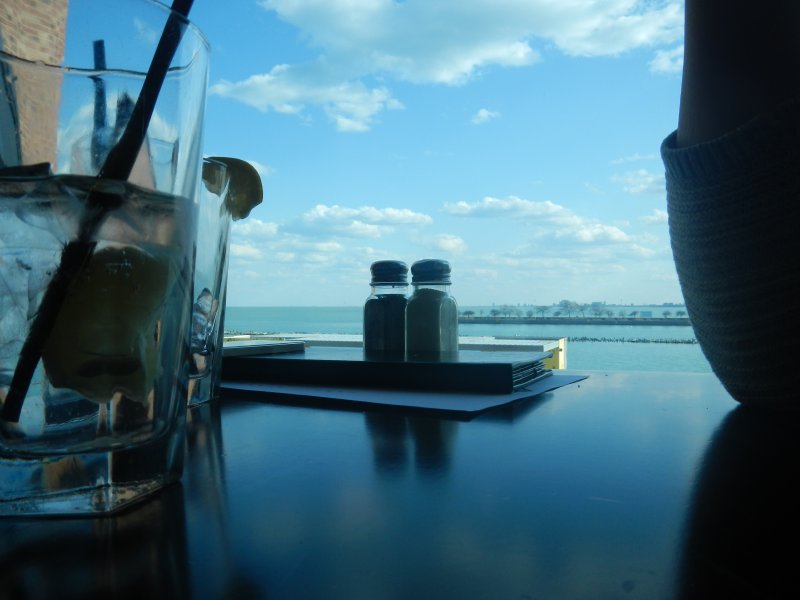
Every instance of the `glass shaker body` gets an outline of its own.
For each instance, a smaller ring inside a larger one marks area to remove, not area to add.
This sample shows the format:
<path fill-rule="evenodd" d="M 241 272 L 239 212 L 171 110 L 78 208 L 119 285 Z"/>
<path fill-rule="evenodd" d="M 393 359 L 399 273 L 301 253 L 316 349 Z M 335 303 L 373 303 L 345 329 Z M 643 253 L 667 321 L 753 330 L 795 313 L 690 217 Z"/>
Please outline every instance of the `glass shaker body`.
<path fill-rule="evenodd" d="M 407 300 L 407 266 L 399 261 L 378 261 L 371 266 L 373 277 L 371 284 L 371 293 L 364 305 L 363 327 L 364 333 L 364 350 L 366 358 L 392 358 L 403 359 L 405 352 L 405 315 Z"/>
<path fill-rule="evenodd" d="M 450 293 L 450 267 L 446 261 L 430 259 L 412 264 L 412 279 L 413 291 L 406 308 L 406 355 L 408 359 L 431 360 L 456 360 L 458 353 L 458 312 L 456 300 Z"/>

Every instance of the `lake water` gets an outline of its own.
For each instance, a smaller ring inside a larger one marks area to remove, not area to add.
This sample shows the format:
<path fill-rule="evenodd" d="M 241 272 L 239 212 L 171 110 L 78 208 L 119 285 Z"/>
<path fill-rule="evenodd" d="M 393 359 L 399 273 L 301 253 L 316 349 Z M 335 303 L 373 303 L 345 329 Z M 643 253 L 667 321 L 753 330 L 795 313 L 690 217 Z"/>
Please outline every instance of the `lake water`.
<path fill-rule="evenodd" d="M 460 324 L 459 335 L 471 336 L 520 337 L 535 338 L 570 338 L 567 344 L 567 365 L 569 369 L 689 372 L 710 372 L 710 367 L 697 344 L 693 343 L 695 336 L 691 326 L 558 325 Z M 325 333 L 362 334 L 362 307 L 227 307 L 224 330 L 229 333 Z M 674 315 L 685 307 L 608 306 L 615 316 L 623 309 L 626 313 L 651 311 L 654 317 L 660 317 L 666 309 Z M 491 307 L 462 307 L 461 310 L 483 311 L 488 315 Z M 611 341 L 578 341 L 586 338 Z M 522 307 L 523 314 L 529 309 Z"/>

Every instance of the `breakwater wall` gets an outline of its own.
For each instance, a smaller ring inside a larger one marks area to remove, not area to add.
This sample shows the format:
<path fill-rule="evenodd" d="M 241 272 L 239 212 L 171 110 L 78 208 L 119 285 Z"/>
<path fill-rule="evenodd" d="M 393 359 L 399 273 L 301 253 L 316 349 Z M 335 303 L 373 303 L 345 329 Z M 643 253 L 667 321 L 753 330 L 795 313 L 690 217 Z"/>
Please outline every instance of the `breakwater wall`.
<path fill-rule="evenodd" d="M 574 337 L 568 336 L 566 339 L 570 342 L 603 342 L 626 343 L 642 343 L 665 344 L 685 344 L 694 345 L 698 343 L 696 339 L 683 339 L 665 338 L 661 339 L 651 338 L 623 338 L 595 337 L 588 337 L 584 336 L 578 337 Z"/>

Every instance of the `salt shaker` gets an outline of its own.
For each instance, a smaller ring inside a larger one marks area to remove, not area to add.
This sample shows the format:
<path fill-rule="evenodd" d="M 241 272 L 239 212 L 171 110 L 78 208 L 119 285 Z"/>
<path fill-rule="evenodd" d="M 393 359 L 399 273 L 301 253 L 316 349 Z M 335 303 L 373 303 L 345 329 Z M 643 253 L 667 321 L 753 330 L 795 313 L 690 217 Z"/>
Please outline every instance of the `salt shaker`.
<path fill-rule="evenodd" d="M 366 358 L 403 358 L 405 346 L 405 315 L 407 300 L 407 279 L 408 267 L 404 262 L 395 260 L 375 261 L 371 266 L 371 293 L 364 305 L 364 349 Z"/>
<path fill-rule="evenodd" d="M 413 293 L 408 300 L 406 311 L 406 358 L 411 359 L 434 360 L 457 360 L 458 350 L 458 317 L 456 300 L 450 295 L 451 271 L 450 265 L 447 261 L 438 259 L 424 259 L 416 262 L 411 266 Z"/>

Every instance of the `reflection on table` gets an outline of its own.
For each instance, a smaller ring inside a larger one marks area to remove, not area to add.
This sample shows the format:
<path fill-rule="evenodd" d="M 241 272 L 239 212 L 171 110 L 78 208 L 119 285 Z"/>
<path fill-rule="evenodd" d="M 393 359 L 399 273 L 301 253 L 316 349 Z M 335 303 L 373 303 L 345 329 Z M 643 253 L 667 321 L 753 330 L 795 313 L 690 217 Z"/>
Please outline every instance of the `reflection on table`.
<path fill-rule="evenodd" d="M 190 590 L 183 490 L 180 485 L 173 485 L 146 502 L 113 518 L 91 519 L 0 520 L 0 598 L 86 598 L 93 597 L 146 598 L 156 593 L 164 597 L 186 598 Z"/>
<path fill-rule="evenodd" d="M 792 546 L 800 530 L 792 489 L 800 461 L 799 417 L 740 410 L 710 374 L 596 373 L 586 380 L 527 402 L 487 413 L 470 422 L 456 422 L 414 413 L 340 411 L 228 400 L 190 410 L 186 469 L 183 481 L 118 517 L 93 520 L 0 520 L 0 597 L 104 596 L 236 598 L 368 597 L 607 598 L 631 597 L 794 596 L 800 586 L 793 577 L 798 551 Z"/>

